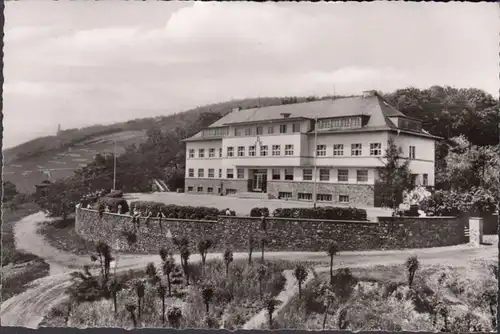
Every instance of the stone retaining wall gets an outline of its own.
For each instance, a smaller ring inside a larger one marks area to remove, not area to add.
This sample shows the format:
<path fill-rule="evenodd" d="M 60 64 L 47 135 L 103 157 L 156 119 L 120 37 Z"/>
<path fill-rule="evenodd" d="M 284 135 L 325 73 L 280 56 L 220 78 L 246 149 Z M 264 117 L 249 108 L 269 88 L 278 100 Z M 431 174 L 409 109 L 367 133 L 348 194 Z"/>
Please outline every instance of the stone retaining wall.
<path fill-rule="evenodd" d="M 277 218 L 271 217 L 266 220 L 267 230 L 262 230 L 260 218 L 220 216 L 217 221 L 201 221 L 174 219 L 161 219 L 151 218 L 147 223 L 143 217 L 138 224 L 133 224 L 131 216 L 106 213 L 101 218 L 96 210 L 77 209 L 75 226 L 76 232 L 86 240 L 107 242 L 114 250 L 133 252 L 157 253 L 161 247 L 172 247 L 172 237 L 187 237 L 192 243 L 192 251 L 197 250 L 196 243 L 203 237 L 211 238 L 217 243 L 212 250 L 222 250 L 227 247 L 234 251 L 247 251 L 249 235 L 253 235 L 255 240 L 254 252 L 259 252 L 259 240 L 264 235 L 268 241 L 266 251 L 324 251 L 326 245 L 331 241 L 336 241 L 341 250 L 360 250 L 418 248 L 456 245 L 465 242 L 463 221 L 453 217 L 418 218 L 410 217 L 380 217 L 378 222 L 356 221 L 338 221 L 303 219 Z"/>

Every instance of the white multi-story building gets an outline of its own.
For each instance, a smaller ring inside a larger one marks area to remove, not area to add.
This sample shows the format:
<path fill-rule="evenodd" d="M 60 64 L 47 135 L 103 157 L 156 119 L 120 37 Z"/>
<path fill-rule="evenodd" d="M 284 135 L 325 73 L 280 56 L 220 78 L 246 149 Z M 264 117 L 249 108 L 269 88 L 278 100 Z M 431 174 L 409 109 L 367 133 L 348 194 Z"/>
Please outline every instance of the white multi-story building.
<path fill-rule="evenodd" d="M 383 166 L 383 157 L 390 137 L 402 150 L 402 157 L 411 160 L 409 166 L 417 184 L 433 187 L 434 183 L 434 157 L 436 137 L 423 130 L 421 121 L 406 116 L 390 105 L 374 91 L 369 91 L 358 97 L 342 98 L 233 111 L 192 137 L 185 139 L 186 145 L 186 189 L 188 193 L 217 194 L 231 194 L 239 192 L 264 192 L 279 198 L 312 201 L 315 194 L 318 202 L 341 203 L 372 206 L 380 206 L 377 167 Z"/>

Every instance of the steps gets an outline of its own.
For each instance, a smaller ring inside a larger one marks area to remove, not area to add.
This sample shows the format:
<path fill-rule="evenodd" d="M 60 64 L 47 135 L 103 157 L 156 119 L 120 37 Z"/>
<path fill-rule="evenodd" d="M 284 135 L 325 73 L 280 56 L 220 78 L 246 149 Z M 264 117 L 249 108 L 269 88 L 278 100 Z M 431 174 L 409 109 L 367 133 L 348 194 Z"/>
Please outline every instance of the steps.
<path fill-rule="evenodd" d="M 237 193 L 230 195 L 226 195 L 229 196 L 238 198 L 255 199 L 268 199 L 268 195 L 267 193 L 251 192 L 237 192 Z"/>

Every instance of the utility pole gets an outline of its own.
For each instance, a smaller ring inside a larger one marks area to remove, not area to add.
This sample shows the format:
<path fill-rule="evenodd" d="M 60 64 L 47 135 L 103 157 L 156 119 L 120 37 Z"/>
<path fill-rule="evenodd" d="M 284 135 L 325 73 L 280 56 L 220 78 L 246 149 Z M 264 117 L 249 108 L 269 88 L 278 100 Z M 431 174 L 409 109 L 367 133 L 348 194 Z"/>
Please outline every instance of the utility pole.
<path fill-rule="evenodd" d="M 315 133 L 314 148 L 314 162 L 313 181 L 313 205 L 315 209 L 316 207 L 317 198 L 316 191 L 316 187 L 317 161 L 317 123 L 318 119 L 316 115 L 315 119 L 314 128 Z"/>
<path fill-rule="evenodd" d="M 116 160 L 117 162 L 116 155 L 116 140 L 114 140 L 114 161 L 113 178 L 113 190 L 116 190 Z"/>

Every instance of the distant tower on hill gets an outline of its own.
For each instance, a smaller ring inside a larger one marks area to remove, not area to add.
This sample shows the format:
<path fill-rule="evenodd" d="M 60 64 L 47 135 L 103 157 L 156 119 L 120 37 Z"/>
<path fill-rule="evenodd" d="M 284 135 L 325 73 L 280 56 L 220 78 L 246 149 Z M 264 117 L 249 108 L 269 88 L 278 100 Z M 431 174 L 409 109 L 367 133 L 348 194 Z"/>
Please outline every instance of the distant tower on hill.
<path fill-rule="evenodd" d="M 57 133 L 57 135 L 60 135 L 61 131 L 61 124 L 58 124 Z"/>

